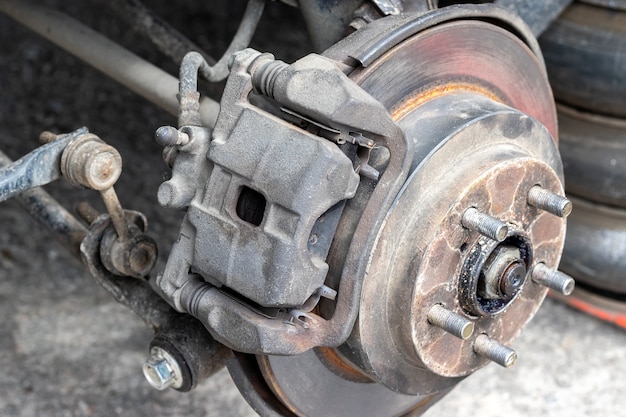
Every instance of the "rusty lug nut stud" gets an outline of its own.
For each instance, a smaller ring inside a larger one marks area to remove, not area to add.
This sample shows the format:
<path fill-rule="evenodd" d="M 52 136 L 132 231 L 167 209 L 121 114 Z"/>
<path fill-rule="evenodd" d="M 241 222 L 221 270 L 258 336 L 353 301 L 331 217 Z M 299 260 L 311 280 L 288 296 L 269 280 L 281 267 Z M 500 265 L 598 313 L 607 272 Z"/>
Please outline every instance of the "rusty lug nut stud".
<path fill-rule="evenodd" d="M 439 304 L 435 304 L 429 311 L 427 315 L 428 322 L 461 339 L 465 340 L 472 336 L 474 329 L 474 323 L 468 319 L 447 309 Z"/>
<path fill-rule="evenodd" d="M 532 275 L 533 281 L 556 291 L 564 295 L 569 295 L 573 292 L 575 285 L 575 281 L 573 278 L 566 274 L 557 270 L 552 270 L 543 263 L 539 263 L 533 268 Z"/>
<path fill-rule="evenodd" d="M 476 231 L 489 238 L 498 242 L 502 242 L 508 234 L 508 226 L 503 222 L 487 214 L 483 213 L 474 207 L 469 207 L 464 213 L 462 219 L 462 225 L 468 229 Z"/>
<path fill-rule="evenodd" d="M 566 217 L 572 212 L 572 203 L 569 199 L 551 192 L 537 185 L 531 188 L 528 194 L 527 199 L 528 204 L 559 217 Z"/>
<path fill-rule="evenodd" d="M 494 362 L 504 367 L 508 368 L 514 365 L 517 359 L 517 353 L 512 349 L 503 345 L 484 334 L 478 336 L 474 342 L 473 347 L 474 352 L 489 359 Z"/>

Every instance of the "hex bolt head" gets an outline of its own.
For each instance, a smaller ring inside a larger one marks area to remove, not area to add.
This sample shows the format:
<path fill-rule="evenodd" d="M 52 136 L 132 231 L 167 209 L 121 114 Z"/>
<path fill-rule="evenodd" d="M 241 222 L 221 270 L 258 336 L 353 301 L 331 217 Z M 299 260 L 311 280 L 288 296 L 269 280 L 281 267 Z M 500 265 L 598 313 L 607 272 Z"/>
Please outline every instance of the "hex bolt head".
<path fill-rule="evenodd" d="M 531 188 L 528 194 L 527 199 L 527 203 L 537 208 L 548 212 L 556 216 L 565 218 L 571 213 L 573 205 L 569 199 L 551 192 L 537 185 Z"/>
<path fill-rule="evenodd" d="M 474 329 L 474 323 L 468 319 L 447 309 L 440 304 L 436 304 L 431 308 L 427 314 L 428 322 L 437 327 L 438 327 L 460 339 L 465 340 L 472 336 Z"/>
<path fill-rule="evenodd" d="M 178 388 L 182 385 L 182 373 L 179 365 L 173 357 L 168 352 L 161 348 L 155 346 L 150 349 L 150 356 L 143 366 L 143 372 L 146 379 L 151 386 L 158 390 L 164 390 L 169 387 Z"/>
<path fill-rule="evenodd" d="M 539 263 L 533 268 L 532 275 L 533 281 L 556 291 L 566 296 L 571 294 L 575 287 L 575 280 L 568 275 L 560 271 L 551 269 L 543 263 Z"/>
<path fill-rule="evenodd" d="M 468 229 L 476 231 L 489 238 L 498 242 L 502 242 L 508 235 L 508 228 L 507 224 L 489 215 L 484 213 L 473 207 L 469 207 L 464 213 L 462 219 L 462 225 Z"/>
<path fill-rule="evenodd" d="M 512 349 L 503 345 L 495 340 L 484 334 L 477 336 L 473 345 L 473 349 L 476 354 L 483 356 L 504 367 L 508 368 L 514 365 L 517 359 L 517 353 Z"/>

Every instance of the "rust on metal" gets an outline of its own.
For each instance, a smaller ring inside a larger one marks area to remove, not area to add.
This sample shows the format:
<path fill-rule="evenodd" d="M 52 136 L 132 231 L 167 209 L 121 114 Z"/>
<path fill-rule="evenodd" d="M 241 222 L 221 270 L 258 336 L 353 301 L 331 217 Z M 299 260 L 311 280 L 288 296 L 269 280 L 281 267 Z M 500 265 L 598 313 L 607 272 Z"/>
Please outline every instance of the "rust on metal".
<path fill-rule="evenodd" d="M 123 241 L 129 239 L 129 226 L 126 221 L 124 211 L 114 190 L 112 187 L 100 191 L 101 196 L 113 223 L 119 239 Z"/>
<path fill-rule="evenodd" d="M 480 85 L 460 82 L 449 82 L 441 85 L 430 86 L 424 91 L 418 91 L 404 100 L 397 106 L 390 110 L 391 115 L 394 120 L 399 120 L 426 102 L 445 94 L 464 92 L 476 93 L 489 98 L 497 102 L 504 102 L 498 95 L 486 88 Z"/>
<path fill-rule="evenodd" d="M 463 251 L 476 251 L 487 243 L 475 233 L 470 234 L 447 228 L 448 224 L 458 221 L 465 207 L 472 202 L 479 201 L 486 207 L 490 207 L 492 215 L 506 219 L 514 224 L 516 230 L 520 230 L 533 245 L 533 259 L 541 260 L 555 267 L 564 237 L 564 221 L 527 205 L 523 200 L 527 191 L 540 181 L 548 187 L 562 193 L 559 179 L 544 163 L 527 160 L 520 160 L 501 164 L 479 177 L 467 187 L 447 215 L 450 220 L 444 220 L 432 243 L 423 256 L 427 259 L 444 247 L 448 252 L 445 263 L 468 256 Z M 433 300 L 439 300 L 447 305 L 455 305 L 459 314 L 468 314 L 459 300 L 464 295 L 465 277 L 456 263 L 445 272 L 440 269 L 444 262 L 424 262 L 416 277 L 412 311 L 415 344 L 421 360 L 432 369 L 449 376 L 465 375 L 484 365 L 486 360 L 475 355 L 472 346 L 473 338 L 467 341 L 452 338 L 425 325 L 423 318 L 427 310 L 424 306 Z M 476 333 L 489 333 L 501 343 L 508 344 L 518 335 L 521 324 L 538 308 L 546 293 L 545 288 L 526 282 L 522 287 L 516 301 L 506 306 L 506 310 L 494 316 L 490 315 L 475 319 Z M 459 288 L 437 285 L 440 275 L 456 281 Z M 513 187 L 497 187 L 503 184 L 517 184 Z M 538 222 L 550 227 L 535 227 Z M 513 327 L 509 323 L 521 323 Z"/>
<path fill-rule="evenodd" d="M 512 34 L 501 28 L 483 22 L 467 20 L 447 23 L 420 33 L 388 51 L 380 59 L 364 68 L 356 69 L 355 75 L 367 91 L 369 83 L 379 80 L 384 73 L 387 80 L 393 80 L 400 93 L 411 97 L 417 91 L 423 91 L 428 84 L 432 85 L 434 98 L 446 90 L 446 85 L 475 85 L 478 90 L 474 92 L 482 94 L 487 93 L 486 97 L 496 97 L 498 101 L 517 109 L 537 119 L 548 129 L 554 140 L 558 139 L 558 127 L 554 102 L 545 70 L 531 50 Z M 381 102 L 391 109 L 408 98 L 404 97 L 397 98 L 382 92 Z M 436 86 L 443 86 L 443 90 L 438 91 Z M 493 55 L 502 58 L 494 61 Z M 482 46 L 476 49 L 477 42 Z M 424 102 L 418 99 L 419 105 Z"/>
<path fill-rule="evenodd" d="M 362 383 L 373 383 L 373 380 L 354 366 L 348 363 L 348 361 L 335 348 L 321 347 L 316 349 L 316 353 L 323 363 L 333 372 L 339 375 L 343 378 L 347 380 Z"/>

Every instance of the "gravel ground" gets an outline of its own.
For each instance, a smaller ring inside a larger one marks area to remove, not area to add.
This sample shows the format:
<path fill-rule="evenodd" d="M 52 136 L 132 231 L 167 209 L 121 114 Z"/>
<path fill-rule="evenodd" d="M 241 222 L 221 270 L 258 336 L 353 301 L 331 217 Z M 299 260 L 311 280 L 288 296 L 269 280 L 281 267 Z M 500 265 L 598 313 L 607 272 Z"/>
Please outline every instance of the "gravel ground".
<path fill-rule="evenodd" d="M 0 415 L 8 417 L 61 416 L 207 416 L 242 417 L 255 415 L 236 390 L 225 370 L 190 393 L 152 391 L 140 373 L 151 335 L 137 317 L 115 302 L 94 283 L 81 264 L 54 242 L 49 234 L 32 221 L 13 201 L 0 203 L 0 346 Z M 176 123 L 173 117 L 150 105 L 62 51 L 0 15 L 0 148 L 15 159 L 37 146 L 37 134 L 44 129 L 63 133 L 85 125 L 119 149 L 126 160 L 130 160 L 117 187 L 123 206 L 145 212 L 152 223 L 150 228 L 161 244 L 161 264 L 180 223 L 180 214 L 155 206 L 156 188 L 167 172 L 152 134 L 159 125 Z M 626 416 L 623 406 L 626 390 L 621 381 L 626 373 L 626 333 L 549 300 L 513 346 L 521 356 L 515 368 L 507 370 L 491 365 L 462 382 L 450 395 L 426 413 L 429 417 L 442 416 Z M 186 32 L 203 34 L 193 39 L 217 57 L 234 30 L 232 23 L 240 12 L 242 1 L 217 5 L 206 3 L 199 10 L 192 0 L 176 3 L 176 14 L 171 2 L 155 1 L 155 7 Z M 287 60 L 295 59 L 308 42 L 297 14 L 278 4 L 269 4 L 268 17 L 253 45 L 261 50 L 279 51 L 278 56 Z M 88 9 L 89 2 L 63 2 L 64 9 L 170 71 L 176 71 L 140 37 L 126 30 L 113 16 Z M 46 188 L 69 208 L 84 199 L 97 202 L 97 195 L 59 183 Z"/>

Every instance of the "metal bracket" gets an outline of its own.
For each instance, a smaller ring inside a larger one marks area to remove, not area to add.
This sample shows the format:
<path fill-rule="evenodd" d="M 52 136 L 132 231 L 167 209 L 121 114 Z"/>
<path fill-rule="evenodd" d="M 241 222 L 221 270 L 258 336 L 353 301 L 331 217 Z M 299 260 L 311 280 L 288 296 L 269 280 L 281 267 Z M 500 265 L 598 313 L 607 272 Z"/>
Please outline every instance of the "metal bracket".
<path fill-rule="evenodd" d="M 39 147 L 23 157 L 0 170 L 0 202 L 8 199 L 24 191 L 51 183 L 61 176 L 61 161 L 62 155 L 69 144 L 77 138 L 88 133 L 88 129 L 84 127 L 70 133 L 58 136 L 52 141 Z"/>

